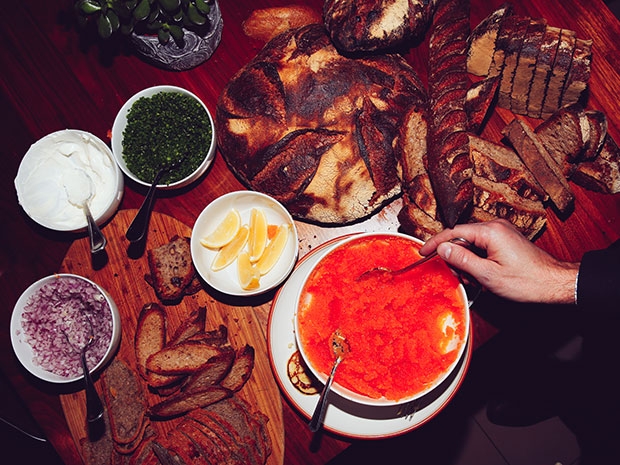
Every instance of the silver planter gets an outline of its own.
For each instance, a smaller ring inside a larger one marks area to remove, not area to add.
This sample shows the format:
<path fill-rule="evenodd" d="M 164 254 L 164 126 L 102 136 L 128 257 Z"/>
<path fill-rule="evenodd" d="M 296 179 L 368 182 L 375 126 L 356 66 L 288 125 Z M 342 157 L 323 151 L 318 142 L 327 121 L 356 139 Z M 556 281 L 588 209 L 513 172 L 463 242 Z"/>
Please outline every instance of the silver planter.
<path fill-rule="evenodd" d="M 183 43 L 180 48 L 172 38 L 167 44 L 161 44 L 156 36 L 139 35 L 134 33 L 130 34 L 130 40 L 137 54 L 146 61 L 165 69 L 179 71 L 187 70 L 197 66 L 209 59 L 221 41 L 223 22 L 218 2 L 215 0 L 208 15 L 208 32 L 202 36 L 192 31 L 185 29 Z"/>

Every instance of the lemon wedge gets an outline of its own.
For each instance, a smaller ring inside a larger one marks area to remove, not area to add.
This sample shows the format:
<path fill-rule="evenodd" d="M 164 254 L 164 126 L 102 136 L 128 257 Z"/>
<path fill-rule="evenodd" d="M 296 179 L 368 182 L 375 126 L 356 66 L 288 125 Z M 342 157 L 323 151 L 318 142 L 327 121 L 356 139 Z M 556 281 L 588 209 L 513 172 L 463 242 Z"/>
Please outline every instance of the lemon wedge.
<path fill-rule="evenodd" d="M 260 272 L 258 270 L 251 262 L 249 253 L 244 251 L 245 252 L 240 253 L 237 259 L 237 267 L 239 283 L 243 289 L 248 290 L 255 289 L 259 287 Z"/>
<path fill-rule="evenodd" d="M 236 209 L 231 209 L 226 216 L 213 232 L 200 240 L 201 245 L 208 248 L 217 249 L 229 244 L 237 234 L 241 226 L 241 219 L 240 215 Z"/>
<path fill-rule="evenodd" d="M 245 246 L 247 242 L 249 231 L 247 226 L 241 226 L 237 233 L 231 241 L 219 250 L 212 263 L 211 268 L 214 272 L 220 270 L 226 267 L 230 264 L 237 258 L 241 251 Z"/>
<path fill-rule="evenodd" d="M 250 215 L 249 228 L 249 235 L 248 244 L 250 253 L 249 254 L 249 260 L 253 263 L 257 262 L 263 254 L 267 243 L 267 232 L 268 232 L 266 216 L 263 210 L 258 208 L 252 208 Z"/>
<path fill-rule="evenodd" d="M 277 262 L 281 255 L 286 245 L 289 234 L 289 224 L 284 224 L 279 226 L 274 237 L 266 248 L 262 256 L 258 261 L 256 265 L 261 275 L 263 275 L 270 271 Z"/>

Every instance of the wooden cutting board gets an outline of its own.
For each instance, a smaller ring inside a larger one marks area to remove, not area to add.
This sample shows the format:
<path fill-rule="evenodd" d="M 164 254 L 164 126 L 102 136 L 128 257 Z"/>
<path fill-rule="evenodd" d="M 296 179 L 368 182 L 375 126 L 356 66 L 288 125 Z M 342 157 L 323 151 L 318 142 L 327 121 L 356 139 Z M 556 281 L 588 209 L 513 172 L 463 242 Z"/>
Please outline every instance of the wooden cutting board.
<path fill-rule="evenodd" d="M 168 334 L 171 335 L 191 311 L 201 306 L 207 307 L 206 318 L 206 330 L 215 329 L 221 324 L 227 326 L 231 345 L 236 349 L 248 344 L 255 348 L 255 365 L 251 378 L 237 395 L 269 417 L 268 428 L 273 450 L 266 464 L 277 465 L 283 464 L 284 446 L 284 434 L 282 408 L 279 391 L 270 368 L 266 338 L 266 311 L 263 307 L 241 306 L 250 304 L 243 301 L 235 301 L 239 306 L 223 303 L 225 296 L 213 297 L 204 289 L 192 296 L 187 296 L 177 305 L 165 306 L 168 319 Z M 124 210 L 119 212 L 103 230 L 108 242 L 106 249 L 108 257 L 107 263 L 97 269 L 93 269 L 87 237 L 75 241 L 71 246 L 61 266 L 60 272 L 77 274 L 92 280 L 107 290 L 118 306 L 122 323 L 122 333 L 120 346 L 117 355 L 135 369 L 136 365 L 133 344 L 138 315 L 144 304 L 158 301 L 155 292 L 143 279 L 148 270 L 146 252 L 136 259 L 128 257 L 129 243 L 125 238 L 125 233 L 137 210 Z M 80 440 L 87 437 L 86 423 L 85 398 L 83 390 L 60 395 L 64 413 L 74 440 L 80 451 Z M 145 251 L 168 242 L 175 234 L 190 237 L 191 228 L 168 215 L 152 213 Z M 168 421 L 152 421 L 153 425 L 160 437 L 175 428 L 182 417 Z M 140 375 L 150 406 L 163 398 L 150 392 Z M 95 382 L 98 392 L 102 392 L 99 372 Z"/>

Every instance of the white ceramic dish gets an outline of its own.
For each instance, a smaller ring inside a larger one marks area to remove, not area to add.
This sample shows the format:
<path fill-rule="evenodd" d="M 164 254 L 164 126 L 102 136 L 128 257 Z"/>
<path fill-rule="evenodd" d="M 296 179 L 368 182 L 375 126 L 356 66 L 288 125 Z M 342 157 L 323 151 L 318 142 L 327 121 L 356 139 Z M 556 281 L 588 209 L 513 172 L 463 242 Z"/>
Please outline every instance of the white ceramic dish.
<path fill-rule="evenodd" d="M 117 115 L 113 124 L 111 141 L 112 149 L 115 159 L 122 172 L 135 182 L 146 187 L 150 187 L 150 183 L 141 180 L 137 177 L 129 170 L 123 157 L 123 148 L 122 143 L 123 133 L 127 124 L 127 116 L 130 109 L 137 100 L 142 97 L 151 97 L 156 94 L 162 92 L 175 92 L 191 96 L 198 101 L 207 113 L 212 129 L 212 133 L 211 142 L 206 157 L 198 168 L 190 175 L 183 179 L 168 185 L 164 184 L 158 184 L 158 189 L 173 189 L 186 186 L 193 182 L 202 176 L 211 164 L 215 156 L 216 149 L 215 126 L 211 113 L 206 106 L 196 95 L 189 91 L 179 87 L 167 85 L 161 85 L 148 88 L 137 93 L 133 96 L 122 106 Z"/>
<path fill-rule="evenodd" d="M 85 214 L 78 208 L 69 204 L 58 167 L 71 168 L 79 168 L 90 162 L 81 158 L 92 151 L 98 152 L 101 156 L 101 163 L 97 162 L 99 173 L 91 178 L 95 190 L 101 197 L 90 201 L 90 210 L 97 224 L 104 224 L 116 211 L 124 193 L 124 180 L 122 172 L 117 165 L 113 153 L 103 141 L 94 135 L 85 131 L 74 129 L 66 129 L 49 134 L 35 142 L 26 153 L 20 164 L 15 182 L 19 202 L 30 218 L 44 227 L 57 231 L 76 232 L 85 231 L 87 224 Z M 71 146 L 78 147 L 80 155 L 73 162 L 73 156 L 60 156 L 62 164 L 55 162 L 52 169 L 38 166 L 52 151 L 61 150 L 69 151 Z M 103 184 L 97 178 L 102 172 L 109 176 Z M 34 181 L 31 176 L 37 169 L 41 172 Z M 57 212 L 58 217 L 49 217 L 50 212 Z M 70 148 L 59 148 L 63 145 Z"/>
<path fill-rule="evenodd" d="M 472 345 L 470 336 L 463 354 L 452 374 L 430 393 L 411 403 L 399 406 L 369 406 L 350 401 L 334 393 L 330 394 L 330 399 L 325 416 L 324 427 L 328 431 L 351 438 L 366 439 L 379 439 L 400 435 L 419 427 L 433 418 L 450 402 L 464 379 L 472 355 Z M 295 334 L 295 317 L 296 299 L 303 284 L 304 278 L 324 254 L 340 243 L 345 238 L 341 237 L 326 243 L 301 258 L 295 269 L 273 300 L 269 318 L 267 336 L 270 361 L 275 378 L 285 396 L 307 419 L 311 418 L 320 395 L 306 395 L 297 390 L 291 382 L 287 373 L 287 362 L 298 349 Z"/>
<path fill-rule="evenodd" d="M 282 283 L 290 273 L 294 266 L 298 255 L 298 236 L 294 221 L 284 206 L 269 196 L 255 191 L 238 191 L 226 194 L 216 199 L 207 206 L 198 217 L 192 230 L 191 243 L 192 260 L 199 274 L 210 286 L 219 291 L 230 295 L 245 296 L 256 295 L 269 291 Z M 222 270 L 216 271 L 211 270 L 212 261 L 218 252 L 200 245 L 200 239 L 206 236 L 213 231 L 231 209 L 236 209 L 241 217 L 241 224 L 249 225 L 250 211 L 256 207 L 261 208 L 265 213 L 268 224 L 275 225 L 290 224 L 289 236 L 285 248 L 277 263 L 269 272 L 260 278 L 259 288 L 251 290 L 244 290 L 238 282 L 236 261 Z"/>
<path fill-rule="evenodd" d="M 17 357 L 26 370 L 38 378 L 51 383 L 70 383 L 83 379 L 83 375 L 71 378 L 62 376 L 52 373 L 33 363 L 33 350 L 29 343 L 25 341 L 24 333 L 21 324 L 24 308 L 30 297 L 44 285 L 56 279 L 70 277 L 83 280 L 95 286 L 105 297 L 111 311 L 112 319 L 112 336 L 105 355 L 94 367 L 90 369 L 90 373 L 96 372 L 110 361 L 114 355 L 119 345 L 122 331 L 119 311 L 112 297 L 99 285 L 84 277 L 72 274 L 55 274 L 43 278 L 35 282 L 24 291 L 16 303 L 12 315 L 10 325 L 10 336 L 13 349 Z"/>
<path fill-rule="evenodd" d="M 408 403 L 417 399 L 429 393 L 443 382 L 457 366 L 459 361 L 462 357 L 469 336 L 470 318 L 467 295 L 462 284 L 459 284 L 458 291 L 460 293 L 464 308 L 465 322 L 465 336 L 458 349 L 458 352 L 454 361 L 446 371 L 438 377 L 435 381 L 424 390 L 413 395 L 396 401 L 383 398 L 376 399 L 365 396 L 344 387 L 336 382 L 334 382 L 331 389 L 336 392 L 341 396 L 353 402 L 371 406 L 394 406 Z M 369 232 L 356 235 L 342 240 L 335 246 L 326 249 L 317 254 L 317 262 L 307 272 L 303 277 L 303 281 L 296 300 L 295 305 L 297 308 L 305 284 L 315 267 L 329 254 L 336 249 L 344 246 L 351 241 L 363 240 L 364 238 L 380 236 L 387 237 L 399 237 L 413 242 L 422 247 L 423 242 L 416 238 L 403 234 L 395 232 Z M 298 337 L 299 334 L 297 312 L 295 312 L 295 332 L 297 345 L 300 350 L 300 354 L 316 378 L 325 383 L 327 375 L 318 371 L 314 366 L 308 362 L 308 358 Z"/>

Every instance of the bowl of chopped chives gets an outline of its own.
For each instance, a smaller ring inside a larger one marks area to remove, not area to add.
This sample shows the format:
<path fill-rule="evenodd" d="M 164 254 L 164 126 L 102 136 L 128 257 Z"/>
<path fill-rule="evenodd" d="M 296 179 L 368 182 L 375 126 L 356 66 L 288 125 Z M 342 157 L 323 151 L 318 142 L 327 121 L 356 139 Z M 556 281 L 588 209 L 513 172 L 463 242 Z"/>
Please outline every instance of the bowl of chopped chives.
<path fill-rule="evenodd" d="M 164 167 L 175 165 L 162 176 L 157 185 L 160 189 L 170 189 L 184 187 L 199 179 L 206 171 L 214 159 L 216 147 L 213 119 L 206 105 L 192 92 L 176 86 L 162 85 L 145 89 L 132 96 L 122 107 L 116 117 L 112 129 L 111 146 L 117 164 L 127 177 L 143 186 L 150 186 L 158 172 Z"/>

